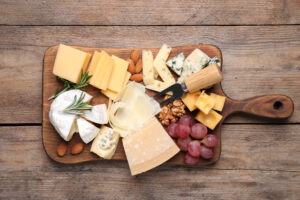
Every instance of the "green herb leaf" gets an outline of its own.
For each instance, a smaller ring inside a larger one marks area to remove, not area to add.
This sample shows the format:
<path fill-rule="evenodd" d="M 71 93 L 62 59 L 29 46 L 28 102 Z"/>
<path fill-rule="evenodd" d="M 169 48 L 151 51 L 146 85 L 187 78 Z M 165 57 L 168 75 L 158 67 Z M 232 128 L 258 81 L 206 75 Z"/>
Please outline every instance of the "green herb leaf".
<path fill-rule="evenodd" d="M 89 104 L 89 102 L 83 102 L 83 100 L 85 96 L 86 95 L 82 92 L 78 100 L 77 101 L 77 97 L 76 94 L 71 104 L 63 110 L 66 113 L 80 115 L 84 114 L 83 113 L 82 111 L 86 110 L 90 110 L 93 108 L 87 104 Z"/>

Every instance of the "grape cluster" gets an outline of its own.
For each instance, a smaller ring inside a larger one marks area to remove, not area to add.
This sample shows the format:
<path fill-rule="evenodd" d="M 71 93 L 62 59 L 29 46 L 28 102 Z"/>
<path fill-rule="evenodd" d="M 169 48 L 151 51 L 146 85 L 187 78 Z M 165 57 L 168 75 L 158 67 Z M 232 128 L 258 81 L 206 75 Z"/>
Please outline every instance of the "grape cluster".
<path fill-rule="evenodd" d="M 178 123 L 173 123 L 168 126 L 167 131 L 172 138 L 177 139 L 177 144 L 181 151 L 186 152 L 184 159 L 185 163 L 189 165 L 193 165 L 197 163 L 200 157 L 204 159 L 209 159 L 214 156 L 214 152 L 213 148 L 217 145 L 217 140 L 216 136 L 208 133 L 207 127 L 200 123 L 195 123 L 193 119 L 190 115 L 183 115 L 180 119 Z"/>

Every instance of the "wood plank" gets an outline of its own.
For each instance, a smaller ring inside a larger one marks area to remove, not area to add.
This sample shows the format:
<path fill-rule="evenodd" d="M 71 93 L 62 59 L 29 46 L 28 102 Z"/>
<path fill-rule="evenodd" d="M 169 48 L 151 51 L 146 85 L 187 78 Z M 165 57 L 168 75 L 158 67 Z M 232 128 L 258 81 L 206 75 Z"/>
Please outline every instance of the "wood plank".
<path fill-rule="evenodd" d="M 300 123 L 300 81 L 300 58 L 298 53 L 300 48 L 300 26 L 227 26 L 223 27 L 213 26 L 196 27 L 192 26 L 181 27 L 177 26 L 166 27 L 162 26 L 138 27 L 117 26 L 111 27 L 87 27 L 81 26 L 55 27 L 30 27 L 9 26 L 0 28 L 0 59 L 4 62 L 0 62 L 0 91 L 7 91 L 0 93 L 0 117 L 0 123 L 42 123 L 42 98 L 41 86 L 42 80 L 42 63 L 43 55 L 47 47 L 60 43 L 87 46 L 110 47 L 158 47 L 165 42 L 173 46 L 202 43 L 215 44 L 222 50 L 224 63 L 224 80 L 222 84 L 224 90 L 227 95 L 235 99 L 243 99 L 258 95 L 280 93 L 288 95 L 295 101 L 295 114 L 286 122 L 295 123 Z M 239 115 L 230 118 L 227 122 L 234 123 L 256 122 L 261 123 L 266 121 L 252 117 Z"/>
<path fill-rule="evenodd" d="M 299 148 L 300 137 L 299 133 L 300 125 L 223 125 L 222 132 L 222 147 L 221 158 L 216 164 L 204 167 L 210 169 L 227 169 L 268 170 L 300 171 L 300 152 Z M 126 161 L 99 161 L 73 165 L 65 165 L 52 161 L 46 154 L 43 147 L 42 140 L 41 127 L 36 126 L 0 127 L 0 171 L 63 171 L 65 172 L 86 170 L 84 171 L 102 172 L 110 169 L 119 170 L 123 170 L 124 173 L 129 174 L 129 169 Z M 153 171 L 174 170 L 181 166 L 164 164 Z M 183 165 L 182 169 L 188 170 L 193 168 L 187 168 Z M 195 171 L 203 169 L 195 166 Z"/>
<path fill-rule="evenodd" d="M 0 172 L 0 198 L 3 199 L 70 199 L 167 199 L 197 199 L 200 197 L 206 199 L 282 199 L 297 200 L 300 194 L 300 172 L 261 171 L 253 170 L 200 170 L 184 168 L 175 168 L 172 170 L 157 170 L 150 173 L 141 175 L 137 177 L 131 177 L 125 169 L 118 169 L 110 168 L 97 173 L 88 171 L 66 172 Z"/>
<path fill-rule="evenodd" d="M 0 24 L 13 25 L 230 25 L 237 24 L 241 25 L 274 24 L 300 24 L 300 2 L 296 0 L 276 0 L 252 1 L 244 0 L 240 1 L 230 0 L 224 1 L 220 0 L 214 1 L 201 1 L 189 0 L 181 1 L 157 0 L 149 1 L 145 0 L 139 1 L 134 1 L 126 0 L 120 1 L 116 0 L 98 1 L 86 0 L 88 1 L 78 1 L 66 0 L 62 1 L 58 0 L 48 1 L 27 1 L 25 5 L 23 0 L 2 0 L 0 10 Z"/>

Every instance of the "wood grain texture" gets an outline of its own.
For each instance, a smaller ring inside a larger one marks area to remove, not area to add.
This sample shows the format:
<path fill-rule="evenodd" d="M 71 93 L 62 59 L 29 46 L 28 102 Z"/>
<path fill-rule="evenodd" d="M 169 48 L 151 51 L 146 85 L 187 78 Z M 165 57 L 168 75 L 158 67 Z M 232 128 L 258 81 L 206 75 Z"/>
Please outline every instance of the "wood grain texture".
<path fill-rule="evenodd" d="M 0 92 L 0 100 L 1 109 L 0 114 L 0 123 L 41 123 L 42 115 L 42 92 L 40 87 L 42 82 L 42 57 L 48 46 L 60 43 L 108 47 L 158 47 L 166 41 L 171 46 L 200 43 L 217 44 L 223 52 L 224 79 L 222 86 L 226 94 L 234 99 L 245 99 L 257 95 L 283 93 L 291 97 L 295 103 L 295 113 L 287 122 L 293 123 L 300 122 L 300 58 L 299 54 L 300 42 L 300 26 L 254 26 L 248 27 L 244 26 L 224 27 L 213 26 L 205 27 L 195 27 L 191 26 L 185 27 L 174 26 L 170 27 L 160 27 L 156 26 L 146 27 L 81 27 L 24 27 L 13 26 L 9 27 L 0 27 L 0 59 L 5 62 L 0 62 Z M 247 123 L 251 122 L 262 123 L 267 121 L 252 117 L 239 115 L 231 117 L 225 122 L 232 123 Z M 17 107 L 19 112 L 14 112 Z"/>
<path fill-rule="evenodd" d="M 144 0 L 140 1 L 122 0 L 124 1 L 112 0 L 108 0 L 94 1 L 90 0 L 84 1 L 78 1 L 66 0 L 62 1 L 58 0 L 48 1 L 26 1 L 26 7 L 23 0 L 2 0 L 0 10 L 0 24 L 13 25 L 232 25 L 236 24 L 238 25 L 277 24 L 300 24 L 300 2 L 296 0 L 274 0 L 252 1 L 244 0 L 240 1 L 232 0 L 225 1 L 219 0 L 215 1 L 173 0 L 156 0 L 150 1 Z"/>
<path fill-rule="evenodd" d="M 300 151 L 298 147 L 300 142 L 299 125 L 222 125 L 222 152 L 220 160 L 216 163 L 205 168 L 214 169 L 225 169 L 232 170 L 236 169 L 247 170 L 265 170 L 294 171 L 300 172 Z M 17 127 L 9 126 L 7 127 L 0 127 L 0 171 L 5 172 L 26 171 L 39 172 L 37 171 L 72 172 L 91 172 L 100 173 L 105 172 L 110 169 L 120 170 L 129 175 L 129 168 L 126 161 L 118 161 L 104 160 L 72 165 L 66 165 L 55 162 L 47 156 L 43 147 L 42 140 L 42 127 L 38 126 L 23 126 Z M 150 171 L 172 171 L 180 166 L 173 166 L 166 163 Z M 196 171 L 200 171 L 204 168 L 189 168 L 185 166 L 181 169 Z"/>

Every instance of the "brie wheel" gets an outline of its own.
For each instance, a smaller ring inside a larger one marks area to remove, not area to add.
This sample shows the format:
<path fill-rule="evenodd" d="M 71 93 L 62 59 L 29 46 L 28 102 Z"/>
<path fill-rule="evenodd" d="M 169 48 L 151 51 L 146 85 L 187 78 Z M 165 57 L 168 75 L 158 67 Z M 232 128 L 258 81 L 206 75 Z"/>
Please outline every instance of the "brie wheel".
<path fill-rule="evenodd" d="M 87 111 L 81 116 L 88 120 L 98 124 L 107 124 L 108 122 L 108 116 L 106 104 L 101 104 L 93 106 L 91 111 Z"/>

